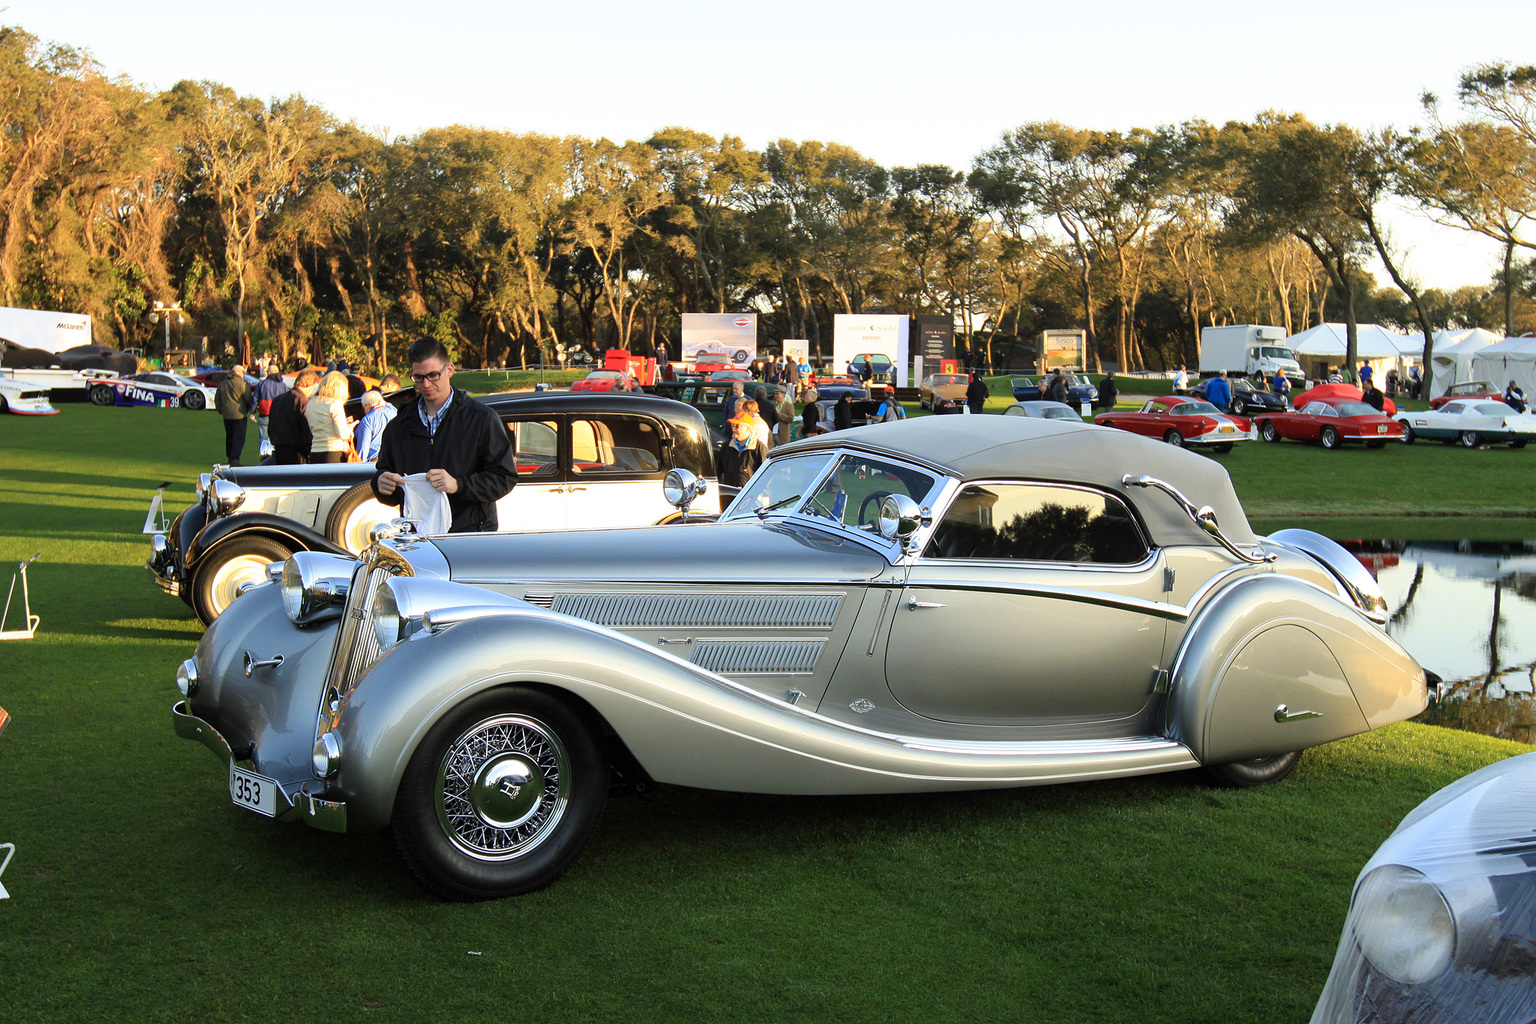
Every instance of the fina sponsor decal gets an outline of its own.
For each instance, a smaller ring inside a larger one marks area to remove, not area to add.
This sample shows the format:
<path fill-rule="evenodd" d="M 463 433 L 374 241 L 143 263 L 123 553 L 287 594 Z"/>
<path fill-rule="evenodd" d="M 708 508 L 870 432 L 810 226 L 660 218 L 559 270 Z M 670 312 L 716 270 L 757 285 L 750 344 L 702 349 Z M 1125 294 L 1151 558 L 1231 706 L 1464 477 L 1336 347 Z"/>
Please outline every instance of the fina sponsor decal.
<path fill-rule="evenodd" d="M 746 328 L 752 326 L 753 320 L 747 316 L 740 316 L 733 321 L 734 325 L 740 328 Z"/>

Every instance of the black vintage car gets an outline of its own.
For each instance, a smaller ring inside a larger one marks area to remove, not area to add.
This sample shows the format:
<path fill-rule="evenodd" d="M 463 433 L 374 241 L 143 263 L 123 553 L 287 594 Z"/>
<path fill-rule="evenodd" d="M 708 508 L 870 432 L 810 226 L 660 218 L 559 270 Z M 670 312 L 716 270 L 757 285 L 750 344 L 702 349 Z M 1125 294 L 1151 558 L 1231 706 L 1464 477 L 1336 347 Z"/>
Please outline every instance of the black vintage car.
<path fill-rule="evenodd" d="M 684 468 L 701 479 L 713 479 L 713 447 L 703 413 L 689 405 L 649 395 L 618 393 L 529 392 L 491 395 L 481 400 L 498 412 L 516 446 L 519 478 L 512 492 L 497 504 L 502 531 L 554 530 L 658 524 L 674 520 L 680 514 L 663 498 L 662 479 L 671 468 Z M 398 509 L 378 503 L 372 495 L 373 462 L 325 465 L 232 467 L 218 466 L 198 480 L 199 501 L 178 515 L 166 533 L 153 535 L 148 568 L 161 588 L 186 600 L 206 625 L 232 602 L 242 584 L 264 580 L 267 565 L 301 550 L 356 554 L 367 546 L 372 526 L 400 515 Z M 713 488 L 693 510 L 706 513 L 719 511 L 719 490 Z"/>
<path fill-rule="evenodd" d="M 1070 371 L 1062 371 L 1062 376 L 1066 379 L 1068 396 L 1065 404 L 1086 408 L 1091 408 L 1097 397 L 1097 389 L 1084 377 Z M 1039 382 L 1043 380 L 1048 382 L 1051 374 L 1046 374 L 1036 378 L 1017 376 L 1010 378 L 1011 391 L 1016 402 L 1042 400 L 1048 398 L 1047 393 L 1040 390 Z"/>
<path fill-rule="evenodd" d="M 1282 398 L 1247 379 L 1238 377 L 1227 380 L 1232 392 L 1232 398 L 1223 411 L 1251 417 L 1260 413 L 1283 411 L 1287 406 Z M 1208 401 L 1206 390 L 1211 381 L 1204 379 L 1193 385 L 1188 393 Z"/>

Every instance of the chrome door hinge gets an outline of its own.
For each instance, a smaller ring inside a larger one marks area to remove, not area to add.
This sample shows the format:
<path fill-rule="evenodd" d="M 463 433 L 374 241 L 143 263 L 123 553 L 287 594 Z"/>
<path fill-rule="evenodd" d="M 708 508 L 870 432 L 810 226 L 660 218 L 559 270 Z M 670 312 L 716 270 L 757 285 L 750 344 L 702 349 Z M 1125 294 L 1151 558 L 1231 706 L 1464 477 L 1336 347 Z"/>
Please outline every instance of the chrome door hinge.
<path fill-rule="evenodd" d="M 1170 593 L 1174 591 L 1175 587 L 1176 574 L 1175 569 L 1169 567 L 1165 567 L 1163 575 L 1163 589 L 1165 593 Z"/>
<path fill-rule="evenodd" d="M 1150 692 L 1158 694 L 1168 693 L 1169 689 L 1170 675 L 1167 669 L 1158 669 L 1154 673 Z"/>

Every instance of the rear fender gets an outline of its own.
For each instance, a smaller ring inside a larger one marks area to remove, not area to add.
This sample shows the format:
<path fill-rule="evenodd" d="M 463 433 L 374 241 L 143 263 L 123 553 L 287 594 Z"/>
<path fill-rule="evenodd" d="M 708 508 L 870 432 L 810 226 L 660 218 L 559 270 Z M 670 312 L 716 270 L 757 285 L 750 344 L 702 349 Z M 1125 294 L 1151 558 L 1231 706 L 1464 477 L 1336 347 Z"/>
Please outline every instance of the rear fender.
<path fill-rule="evenodd" d="M 187 577 L 191 578 L 197 564 L 215 548 L 234 539 L 242 537 L 263 537 L 275 540 L 294 550 L 319 551 L 353 557 L 352 553 L 335 544 L 323 535 L 288 518 L 265 512 L 250 512 L 219 518 L 207 525 L 185 551 L 183 560 Z"/>
<path fill-rule="evenodd" d="M 1428 699 L 1424 671 L 1406 652 L 1357 609 L 1310 584 L 1287 576 L 1264 574 L 1244 578 L 1216 596 L 1197 613 L 1174 660 L 1167 723 L 1169 737 L 1186 745 L 1202 763 L 1215 764 L 1265 757 L 1314 746 L 1408 718 L 1422 711 Z"/>

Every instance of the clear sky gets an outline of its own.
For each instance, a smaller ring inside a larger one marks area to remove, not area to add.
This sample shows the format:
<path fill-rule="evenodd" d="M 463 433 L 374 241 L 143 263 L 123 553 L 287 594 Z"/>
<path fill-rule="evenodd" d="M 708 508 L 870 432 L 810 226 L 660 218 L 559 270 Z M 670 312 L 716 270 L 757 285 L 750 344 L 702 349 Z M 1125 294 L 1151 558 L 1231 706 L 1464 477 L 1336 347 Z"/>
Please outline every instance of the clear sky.
<path fill-rule="evenodd" d="M 1054 120 L 1081 127 L 1123 129 L 1199 118 L 1217 123 L 1275 109 L 1364 129 L 1421 122 L 1420 93 L 1431 89 L 1451 105 L 1460 69 L 1488 61 L 1536 63 L 1536 4 L 1528 0 L 1295 0 L 1282 4 L 1248 4 L 1224 0 L 1106 0 L 1049 4 L 984 0 L 567 0 L 563 2 L 448 0 L 438 3 L 267 0 L 253 4 L 86 0 L 11 0 L 0 21 L 91 52 L 109 74 L 123 74 L 146 88 L 167 88 L 182 79 L 209 79 L 266 99 L 300 92 L 335 115 L 391 137 L 455 123 L 548 134 L 640 139 L 669 124 L 739 137 L 756 149 L 779 137 L 841 142 L 888 166 L 939 162 L 963 169 L 1007 129 L 1027 121 Z M 1447 288 L 1487 281 L 1498 259 L 1497 246 L 1400 216 L 1395 230 L 1411 247 L 1410 264 L 1424 284 Z"/>

